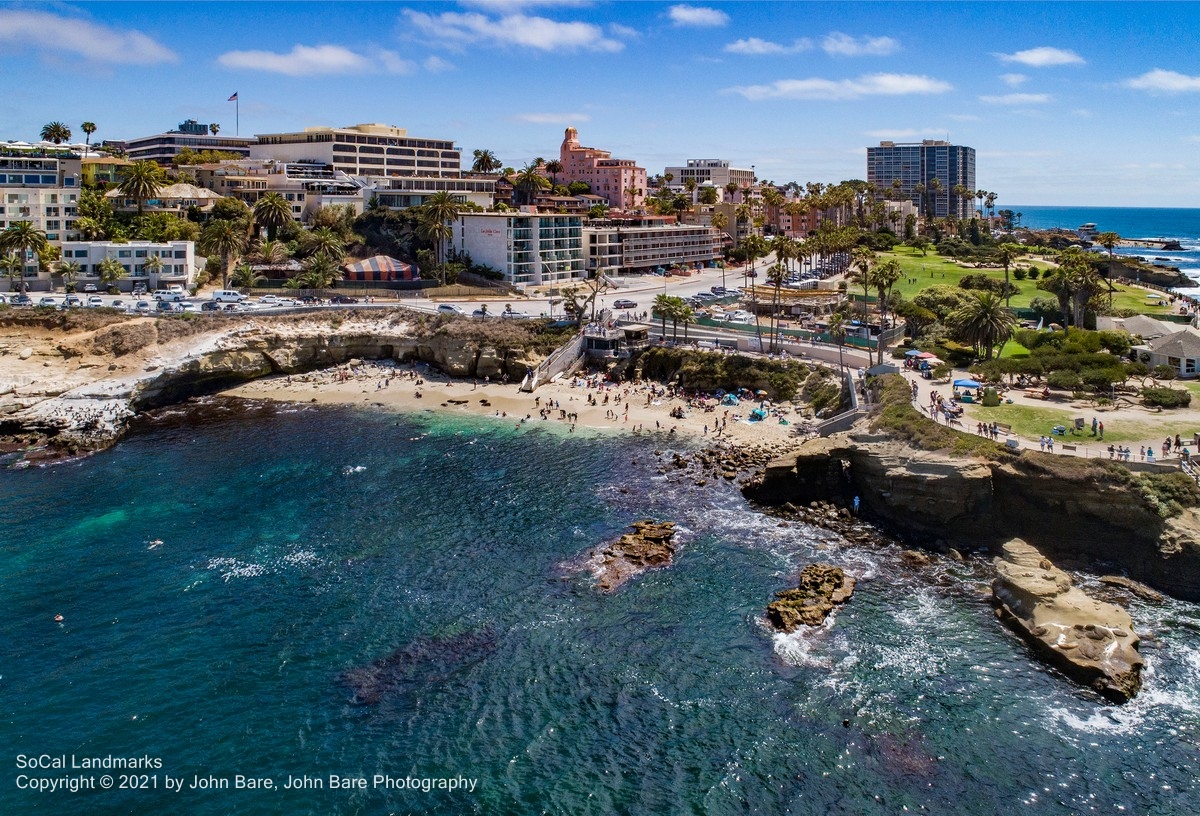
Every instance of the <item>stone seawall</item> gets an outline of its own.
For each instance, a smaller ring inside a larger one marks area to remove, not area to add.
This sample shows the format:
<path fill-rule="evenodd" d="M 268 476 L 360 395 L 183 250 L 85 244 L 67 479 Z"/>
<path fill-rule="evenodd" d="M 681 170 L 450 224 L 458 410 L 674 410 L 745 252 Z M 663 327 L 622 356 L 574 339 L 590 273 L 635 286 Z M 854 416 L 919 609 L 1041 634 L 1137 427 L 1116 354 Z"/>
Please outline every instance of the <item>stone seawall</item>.
<path fill-rule="evenodd" d="M 807 442 L 797 452 L 771 462 L 744 493 L 754 501 L 768 505 L 834 499 L 848 502 L 860 496 L 864 515 L 900 538 L 935 549 L 986 550 L 996 552 L 1010 538 L 1024 538 L 1051 557 L 1068 557 L 1118 565 L 1131 576 L 1179 598 L 1200 601 L 1200 512 L 1191 507 L 1172 519 L 1163 519 L 1130 487 L 1092 474 L 1074 481 L 1024 461 L 994 462 L 916 450 L 882 435 L 852 434 Z"/>

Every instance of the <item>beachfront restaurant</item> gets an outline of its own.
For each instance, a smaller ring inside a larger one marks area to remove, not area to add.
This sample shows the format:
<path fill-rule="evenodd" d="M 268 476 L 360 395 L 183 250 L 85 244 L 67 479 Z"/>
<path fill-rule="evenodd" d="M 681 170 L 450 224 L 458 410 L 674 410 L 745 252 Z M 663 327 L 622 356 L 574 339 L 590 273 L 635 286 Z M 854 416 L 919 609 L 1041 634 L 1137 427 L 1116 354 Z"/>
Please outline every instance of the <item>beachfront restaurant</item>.
<path fill-rule="evenodd" d="M 586 356 L 592 359 L 625 359 L 631 356 L 631 352 L 649 346 L 649 327 L 638 324 L 612 327 L 602 325 L 586 328 L 584 336 L 584 348 Z"/>

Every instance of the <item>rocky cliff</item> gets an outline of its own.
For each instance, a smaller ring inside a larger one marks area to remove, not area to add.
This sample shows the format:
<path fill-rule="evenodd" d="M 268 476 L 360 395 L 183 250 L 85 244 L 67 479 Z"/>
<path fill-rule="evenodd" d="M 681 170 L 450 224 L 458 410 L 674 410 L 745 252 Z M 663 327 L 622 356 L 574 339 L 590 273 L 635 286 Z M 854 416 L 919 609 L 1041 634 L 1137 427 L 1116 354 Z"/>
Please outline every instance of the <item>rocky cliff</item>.
<path fill-rule="evenodd" d="M 993 461 L 920 450 L 882 434 L 860 433 L 810 441 L 789 455 L 768 463 L 760 479 L 744 489 L 750 499 L 770 506 L 835 498 L 847 502 L 859 495 L 866 515 L 899 537 L 934 549 L 995 550 L 1011 538 L 1025 538 L 1052 557 L 1065 556 L 1118 564 L 1132 576 L 1174 596 L 1189 600 L 1200 600 L 1200 513 L 1194 507 L 1166 520 L 1128 483 L 1099 462 L 1064 474 L 1061 460 L 1027 451 Z"/>

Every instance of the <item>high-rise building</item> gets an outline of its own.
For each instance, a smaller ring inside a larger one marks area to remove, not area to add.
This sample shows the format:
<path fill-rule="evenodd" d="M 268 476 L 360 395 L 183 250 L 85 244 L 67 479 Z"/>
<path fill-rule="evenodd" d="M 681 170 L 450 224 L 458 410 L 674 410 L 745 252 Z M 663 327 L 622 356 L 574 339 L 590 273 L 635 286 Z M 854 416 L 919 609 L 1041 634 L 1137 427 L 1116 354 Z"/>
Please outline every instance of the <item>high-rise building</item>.
<path fill-rule="evenodd" d="M 939 140 L 925 140 L 919 143 L 900 143 L 881 141 L 878 147 L 867 147 L 867 181 L 877 186 L 882 197 L 887 197 L 889 190 L 897 190 L 899 198 L 911 200 L 923 217 L 942 217 L 969 218 L 973 212 L 973 195 L 976 183 L 975 148 L 955 145 Z M 959 195 L 965 187 L 966 195 Z"/>

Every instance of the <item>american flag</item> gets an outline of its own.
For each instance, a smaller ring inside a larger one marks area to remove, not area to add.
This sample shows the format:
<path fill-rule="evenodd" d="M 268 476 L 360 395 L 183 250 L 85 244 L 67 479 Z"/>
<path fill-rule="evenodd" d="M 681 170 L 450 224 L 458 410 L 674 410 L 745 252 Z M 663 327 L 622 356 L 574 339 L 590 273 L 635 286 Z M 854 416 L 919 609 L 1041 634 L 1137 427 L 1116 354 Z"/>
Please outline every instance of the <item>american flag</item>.
<path fill-rule="evenodd" d="M 238 99 L 238 93 L 236 92 L 229 97 L 227 101 L 237 101 Z"/>

